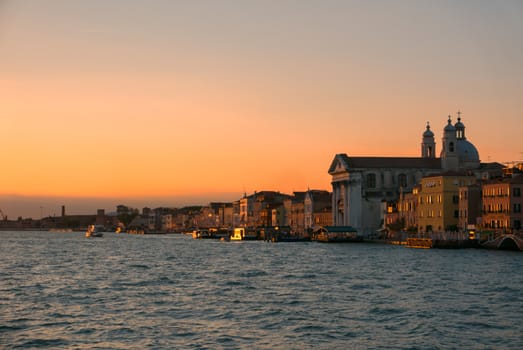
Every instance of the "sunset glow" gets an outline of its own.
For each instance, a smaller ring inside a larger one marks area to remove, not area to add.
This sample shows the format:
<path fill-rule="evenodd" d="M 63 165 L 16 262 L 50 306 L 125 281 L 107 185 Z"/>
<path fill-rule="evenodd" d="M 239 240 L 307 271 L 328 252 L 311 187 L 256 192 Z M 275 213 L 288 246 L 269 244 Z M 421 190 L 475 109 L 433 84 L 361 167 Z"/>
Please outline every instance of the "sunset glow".
<path fill-rule="evenodd" d="M 492 2 L 362 2 L 198 1 L 176 2 L 152 1 L 21 1 L 0 1 L 0 102 L 2 159 L 0 195 L 59 197 L 170 198 L 175 206 L 179 197 L 198 196 L 199 201 L 218 193 L 241 194 L 265 189 L 289 192 L 314 188 L 331 190 L 327 171 L 334 154 L 418 156 L 422 133 L 428 120 L 436 136 L 438 151 L 447 116 L 461 110 L 468 138 L 477 145 L 482 161 L 521 161 L 523 149 L 520 127 L 523 104 L 523 52 L 517 43 L 523 42 L 522 3 L 517 1 Z M 8 212 L 10 204 L 0 199 L 0 208 Z M 11 215 L 27 215 L 13 209 Z"/>

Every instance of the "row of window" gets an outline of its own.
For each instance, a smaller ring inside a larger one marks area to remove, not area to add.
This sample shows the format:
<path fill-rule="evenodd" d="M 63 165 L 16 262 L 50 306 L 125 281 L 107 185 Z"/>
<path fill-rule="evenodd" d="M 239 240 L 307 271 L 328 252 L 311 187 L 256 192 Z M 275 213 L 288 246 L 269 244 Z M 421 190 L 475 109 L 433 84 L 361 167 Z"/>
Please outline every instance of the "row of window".
<path fill-rule="evenodd" d="M 484 223 L 484 226 L 488 228 L 510 228 L 510 221 L 508 220 L 492 220 Z M 514 219 L 512 228 L 517 229 L 521 229 L 521 220 L 515 220 Z"/>
<path fill-rule="evenodd" d="M 487 187 L 483 189 L 482 196 L 485 197 L 493 197 L 508 196 L 509 194 L 509 189 L 506 187 Z M 516 197 L 520 197 L 521 195 L 521 188 L 519 187 L 513 187 L 512 190 L 512 196 Z"/>
<path fill-rule="evenodd" d="M 427 209 L 426 216 L 428 218 L 432 218 L 436 217 L 435 215 L 435 211 L 433 209 L 429 209 L 428 211 Z M 457 219 L 459 215 L 459 211 L 455 209 L 453 217 Z M 420 214 L 419 216 L 420 218 L 424 218 L 425 216 L 425 212 L 422 210 L 420 210 Z M 443 217 L 442 216 L 442 210 L 440 210 L 437 212 L 437 217 L 439 218 Z"/>
<path fill-rule="evenodd" d="M 442 195 L 429 195 L 425 197 L 422 196 L 418 197 L 418 202 L 420 205 L 425 203 L 426 204 L 432 204 L 437 203 L 441 204 L 442 202 Z M 459 196 L 457 195 L 453 195 L 452 198 L 452 203 L 454 204 L 458 204 L 459 202 Z"/>
<path fill-rule="evenodd" d="M 492 204 L 484 205 L 483 208 L 483 212 L 486 213 L 500 213 L 507 212 L 508 214 L 509 208 L 511 206 L 498 203 L 500 204 Z M 514 203 L 513 206 L 513 213 L 521 213 L 521 204 L 519 203 Z"/>
<path fill-rule="evenodd" d="M 372 173 L 366 175 L 366 187 L 372 189 L 377 187 L 377 179 L 376 174 Z M 406 187 L 407 185 L 407 175 L 405 174 L 399 174 L 397 178 L 397 184 L 401 187 Z M 392 183 L 396 185 L 396 179 L 393 175 L 392 178 Z M 381 183 L 385 182 L 384 181 L 384 174 L 381 174 Z"/>
<path fill-rule="evenodd" d="M 442 195 L 438 195 L 432 196 L 434 195 L 429 195 L 425 197 L 422 196 L 418 197 L 418 203 L 421 204 L 425 203 L 427 204 L 442 203 Z"/>

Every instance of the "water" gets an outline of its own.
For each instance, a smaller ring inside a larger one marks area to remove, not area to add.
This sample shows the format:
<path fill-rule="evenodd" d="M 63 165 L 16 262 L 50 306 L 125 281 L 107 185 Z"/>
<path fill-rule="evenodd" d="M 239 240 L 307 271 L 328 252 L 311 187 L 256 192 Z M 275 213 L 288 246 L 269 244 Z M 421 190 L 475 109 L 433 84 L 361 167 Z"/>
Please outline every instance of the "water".
<path fill-rule="evenodd" d="M 180 235 L 148 236 L 105 234 L 104 238 L 86 239 L 82 233 L 0 232 L 0 348 L 18 348 L 182 349 L 432 349 L 436 348 L 523 349 L 523 253 L 480 250 L 419 250 L 387 245 L 357 244 L 226 242 L 199 240 Z"/>

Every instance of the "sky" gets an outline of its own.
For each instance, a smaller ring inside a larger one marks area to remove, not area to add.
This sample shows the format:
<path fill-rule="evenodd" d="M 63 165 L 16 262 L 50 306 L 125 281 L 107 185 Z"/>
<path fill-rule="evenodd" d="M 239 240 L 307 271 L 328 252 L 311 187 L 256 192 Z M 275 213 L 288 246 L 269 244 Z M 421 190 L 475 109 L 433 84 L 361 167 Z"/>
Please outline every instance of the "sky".
<path fill-rule="evenodd" d="M 0 144 L 3 156 L 0 177 L 0 209 L 10 217 L 60 214 L 60 205 L 66 205 L 68 213 L 94 213 L 100 206 L 112 211 L 117 204 L 134 203 L 138 206 L 205 204 L 211 200 L 233 201 L 253 191 L 274 190 L 289 193 L 311 189 L 331 189 L 328 169 L 335 154 L 344 152 L 350 156 L 419 156 L 421 137 L 428 120 L 434 132 L 439 153 L 443 126 L 460 110 L 467 137 L 478 149 L 482 161 L 508 162 L 523 159 L 521 128 L 523 102 L 523 2 L 470 0 L 411 1 L 305 0 L 229 1 L 105 0 L 0 0 Z"/>

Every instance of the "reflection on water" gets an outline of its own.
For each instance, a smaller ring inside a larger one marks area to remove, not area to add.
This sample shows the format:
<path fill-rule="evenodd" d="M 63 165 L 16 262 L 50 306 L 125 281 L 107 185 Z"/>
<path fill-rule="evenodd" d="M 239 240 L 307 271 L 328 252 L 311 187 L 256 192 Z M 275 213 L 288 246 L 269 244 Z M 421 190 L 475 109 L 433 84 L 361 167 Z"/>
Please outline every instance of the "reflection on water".
<path fill-rule="evenodd" d="M 86 239 L 83 233 L 28 233 L 0 232 L 0 344 L 7 348 L 208 348 L 326 349 L 341 348 L 495 348 L 518 349 L 523 347 L 522 314 L 523 257 L 522 253 L 479 250 L 418 250 L 395 246 L 360 244 L 233 242 L 228 243 L 211 240 L 196 240 L 181 235 L 147 236 L 105 234 L 103 239 Z"/>

